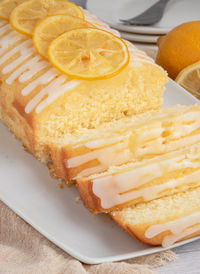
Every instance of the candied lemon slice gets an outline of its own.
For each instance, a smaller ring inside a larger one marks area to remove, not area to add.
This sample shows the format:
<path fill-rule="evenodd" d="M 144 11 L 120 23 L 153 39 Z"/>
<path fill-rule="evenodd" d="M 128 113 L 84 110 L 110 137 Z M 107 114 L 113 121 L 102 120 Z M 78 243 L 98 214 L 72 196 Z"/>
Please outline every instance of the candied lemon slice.
<path fill-rule="evenodd" d="M 46 58 L 48 58 L 48 47 L 52 40 L 53 40 L 63 33 L 67 31 L 68 31 L 79 28 L 95 28 L 91 23 L 87 22 L 87 21 L 77 17 L 66 15 L 53 15 L 55 16 L 50 16 L 40 20 L 33 32 L 33 41 L 36 48 L 40 55 L 41 55 Z"/>
<path fill-rule="evenodd" d="M 106 31 L 98 29 L 87 28 L 83 29 L 78 29 L 66 32 L 54 40 L 53 40 L 48 49 L 49 58 L 52 64 L 58 69 L 67 75 L 73 78 L 91 80 L 109 78 L 117 74 L 128 64 L 129 58 L 129 54 L 127 46 L 123 40 L 116 36 Z"/>
<path fill-rule="evenodd" d="M 65 0 L 33 0 L 22 3 L 18 7 L 14 8 L 10 15 L 10 22 L 13 27 L 14 28 L 18 31 L 26 35 L 31 36 L 36 25 L 39 20 L 49 15 L 64 14 L 70 15 L 82 18 L 84 18 L 84 15 L 82 10 L 77 6 L 73 3 Z"/>
<path fill-rule="evenodd" d="M 26 0 L 4 0 L 0 2 L 0 19 L 9 20 L 9 16 L 12 10 L 17 6 L 25 1 Z"/>
<path fill-rule="evenodd" d="M 199 99 L 200 99 L 200 61 L 188 66 L 180 72 L 175 80 L 175 81 L 188 91 Z"/>

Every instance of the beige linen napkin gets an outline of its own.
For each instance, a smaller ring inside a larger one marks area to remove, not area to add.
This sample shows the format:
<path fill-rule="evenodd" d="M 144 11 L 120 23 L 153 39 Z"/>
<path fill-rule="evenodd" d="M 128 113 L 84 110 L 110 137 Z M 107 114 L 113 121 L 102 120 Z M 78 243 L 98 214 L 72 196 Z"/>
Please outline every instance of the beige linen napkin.
<path fill-rule="evenodd" d="M 80 262 L 63 251 L 48 240 L 18 216 L 4 204 L 0 201 L 0 274 L 84 274 L 88 273 L 93 274 L 134 274 L 138 273 L 143 274 L 149 274 L 156 273 L 153 269 L 166 263 L 175 260 L 176 256 L 172 251 L 168 251 L 120 262 L 99 264 L 100 265 L 86 265 Z"/>

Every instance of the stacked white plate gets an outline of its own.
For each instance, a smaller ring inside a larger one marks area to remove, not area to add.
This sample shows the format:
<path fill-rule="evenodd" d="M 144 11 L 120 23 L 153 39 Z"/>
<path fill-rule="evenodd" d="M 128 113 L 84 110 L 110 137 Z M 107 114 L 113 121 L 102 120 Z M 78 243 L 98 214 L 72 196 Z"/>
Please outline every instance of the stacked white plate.
<path fill-rule="evenodd" d="M 171 0 L 167 5 L 164 14 L 163 18 L 158 23 L 151 26 L 135 26 L 125 25 L 119 21 L 122 19 L 128 19 L 136 16 L 141 13 L 147 9 L 159 0 L 91 0 L 87 0 L 87 8 L 91 13 L 95 14 L 98 18 L 107 23 L 114 28 L 120 31 L 122 38 L 135 42 L 144 47 L 148 45 L 148 48 L 155 48 L 158 37 L 165 34 L 173 28 L 178 25 L 185 22 L 189 21 L 200 20 L 200 0 Z"/>

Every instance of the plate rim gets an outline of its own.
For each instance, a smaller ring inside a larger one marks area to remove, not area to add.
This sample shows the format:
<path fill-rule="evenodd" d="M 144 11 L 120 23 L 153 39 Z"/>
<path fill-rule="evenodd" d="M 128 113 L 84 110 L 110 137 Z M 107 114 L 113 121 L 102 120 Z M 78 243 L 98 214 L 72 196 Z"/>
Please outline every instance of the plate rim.
<path fill-rule="evenodd" d="M 149 43 L 152 43 L 156 45 L 157 41 L 157 39 L 161 36 L 157 35 L 147 35 L 146 33 L 146 35 L 131 33 L 122 31 L 121 30 L 120 35 L 123 39 L 126 39 L 130 41 Z"/>
<path fill-rule="evenodd" d="M 109 24 L 111 27 L 121 31 L 125 31 L 130 33 L 145 34 L 153 34 L 151 35 L 163 34 L 163 35 L 170 31 L 172 29 L 170 28 L 151 27 L 147 27 L 143 26 L 144 27 L 137 26 L 139 27 L 133 26 L 129 26 L 121 24 L 112 24 L 105 21 L 105 23 Z"/>
<path fill-rule="evenodd" d="M 164 248 L 160 246 L 153 246 L 148 249 L 144 250 L 131 252 L 120 255 L 115 256 L 99 257 L 90 257 L 83 255 L 80 253 L 63 244 L 59 241 L 57 241 L 55 237 L 50 234 L 42 229 L 41 227 L 33 222 L 32 222 L 30 218 L 24 215 L 23 211 L 20 210 L 15 208 L 12 204 L 13 202 L 8 201 L 1 197 L 0 196 L 1 201 L 6 205 L 21 218 L 25 221 L 37 231 L 51 242 L 66 252 L 71 256 L 72 256 L 82 262 L 90 265 L 103 263 L 120 261 L 147 255 L 153 254 L 175 248 L 193 242 L 197 240 L 200 240 L 200 236 L 198 236 L 176 243 L 173 245 L 169 247 Z"/>
<path fill-rule="evenodd" d="M 73 257 L 84 263 L 94 265 L 92 264 L 97 264 L 109 262 L 113 262 L 125 260 L 142 256 L 153 254 L 175 248 L 200 239 L 200 235 L 177 243 L 172 246 L 164 248 L 159 246 L 152 246 L 151 248 L 144 250 L 133 252 L 126 253 L 121 255 L 114 256 L 100 257 L 90 257 L 83 255 L 80 253 L 71 249 L 71 248 L 64 245 L 59 241 L 57 241 L 55 237 L 50 234 L 42 229 L 40 226 L 31 221 L 31 219 L 23 214 L 23 211 L 20 210 L 15 208 L 12 204 L 13 202 L 6 200 L 1 197 L 1 201 L 5 204 L 14 212 L 19 216 L 37 231 L 50 241 Z"/>

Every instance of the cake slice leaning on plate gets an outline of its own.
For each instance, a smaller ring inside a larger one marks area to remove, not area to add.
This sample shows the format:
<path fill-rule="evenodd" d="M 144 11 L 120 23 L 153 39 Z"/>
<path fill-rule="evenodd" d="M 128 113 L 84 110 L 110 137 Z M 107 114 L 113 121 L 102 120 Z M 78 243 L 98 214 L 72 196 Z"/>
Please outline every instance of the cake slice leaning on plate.
<path fill-rule="evenodd" d="M 93 213 L 100 212 L 108 212 L 116 208 L 121 208 L 133 204 L 156 199 L 160 197 L 166 196 L 192 188 L 200 186 L 200 143 L 169 153 L 163 155 L 124 165 L 116 167 L 117 166 L 110 167 L 107 172 L 101 173 L 96 175 L 92 175 L 86 178 L 77 179 L 77 186 L 82 199 L 85 206 L 90 209 Z"/>
<path fill-rule="evenodd" d="M 175 106 L 157 111 L 150 111 L 143 114 L 121 119 L 116 121 L 104 123 L 97 129 L 91 129 L 81 130 L 75 135 L 70 135 L 64 139 L 57 140 L 50 144 L 51 152 L 51 156 L 53 163 L 53 170 L 54 176 L 61 178 L 68 182 L 75 179 L 106 171 L 111 166 L 124 164 L 128 162 L 141 160 L 145 158 L 149 158 L 185 147 L 200 142 L 200 105 L 188 106 L 183 106 L 177 105 Z"/>
<path fill-rule="evenodd" d="M 147 203 L 141 203 L 135 206 L 131 206 L 123 209 L 111 212 L 110 215 L 120 226 L 134 237 L 145 243 L 153 245 L 161 245 L 164 247 L 168 247 L 179 241 L 200 235 L 200 187 L 193 189 L 167 197 L 157 199 Z"/>

